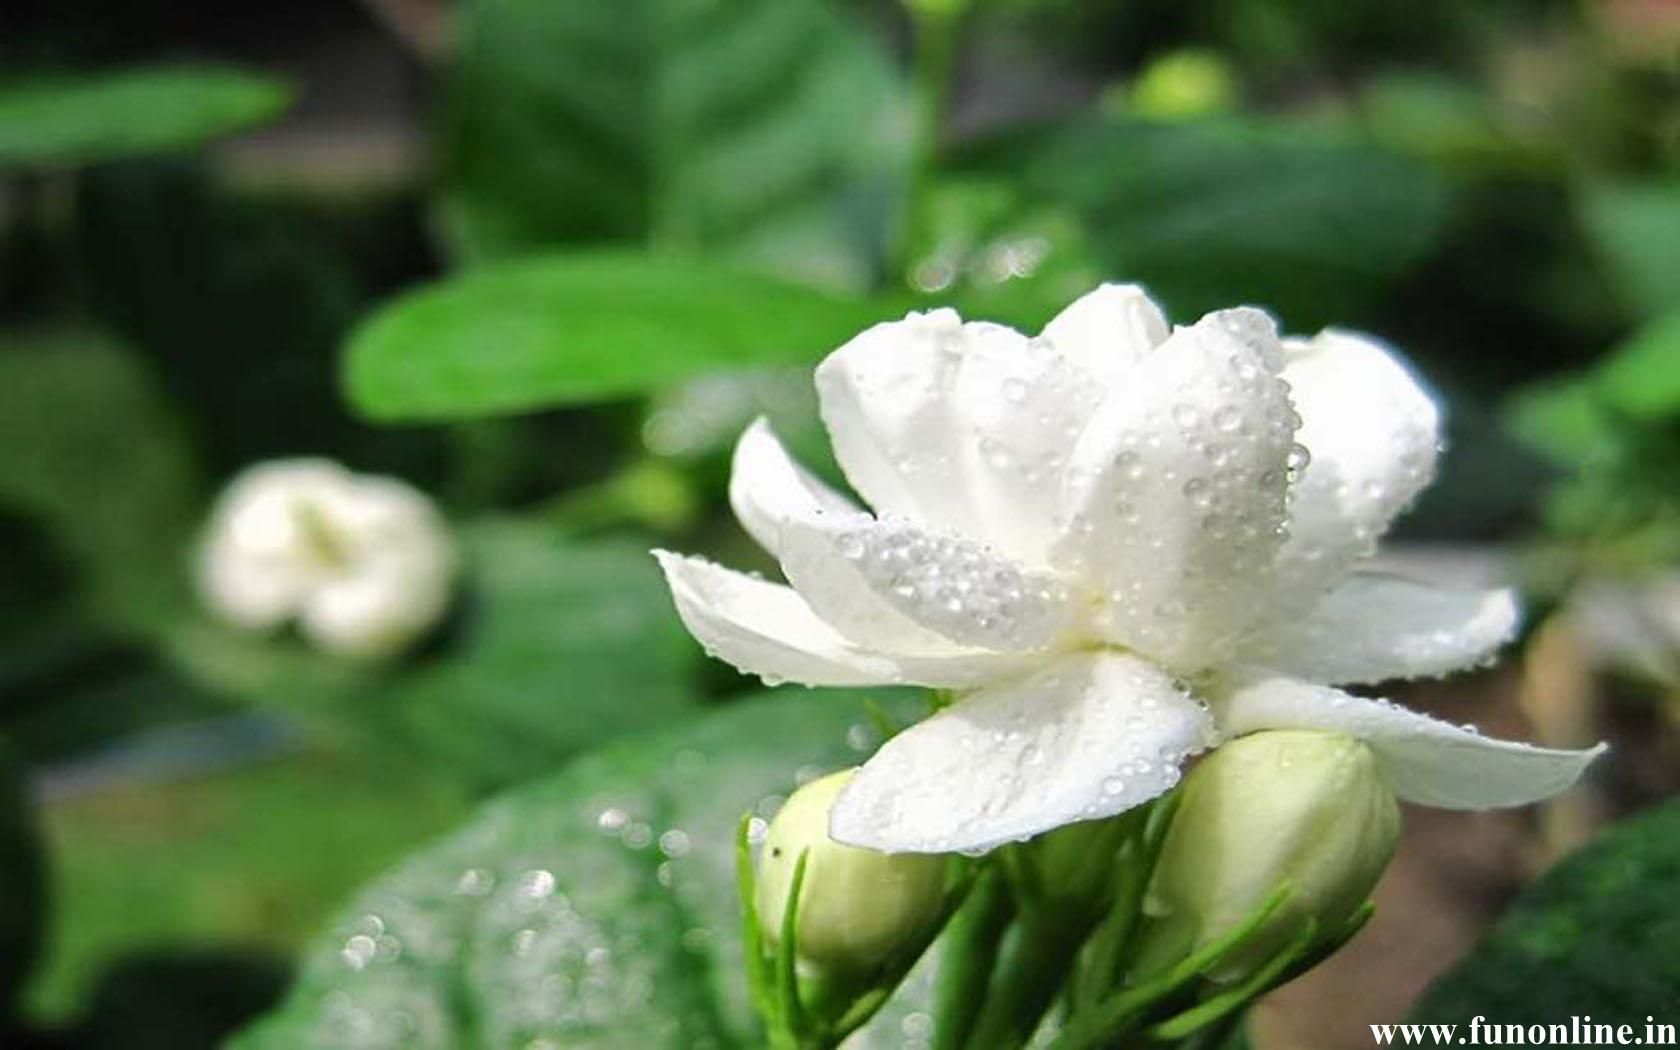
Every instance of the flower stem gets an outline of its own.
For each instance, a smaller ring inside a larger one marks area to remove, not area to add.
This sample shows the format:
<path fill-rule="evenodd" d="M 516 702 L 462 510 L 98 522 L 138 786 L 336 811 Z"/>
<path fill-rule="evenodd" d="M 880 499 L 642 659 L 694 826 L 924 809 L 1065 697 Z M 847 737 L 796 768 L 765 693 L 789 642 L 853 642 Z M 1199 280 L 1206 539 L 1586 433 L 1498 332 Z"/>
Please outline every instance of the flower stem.
<path fill-rule="evenodd" d="M 967 1045 L 999 1050 L 1025 1046 L 1054 1002 L 1072 966 L 1084 932 L 1081 926 L 1068 924 L 1052 914 L 1026 912 L 1019 916 L 1005 937 L 985 1001 Z"/>
<path fill-rule="evenodd" d="M 906 193 L 890 262 L 896 279 L 902 280 L 908 275 L 924 239 L 933 174 L 955 65 L 959 27 L 968 5 L 966 0 L 905 0 L 912 27 L 911 79 L 913 112 Z"/>
<path fill-rule="evenodd" d="M 1014 909 L 1001 873 L 991 869 L 980 877 L 966 906 L 957 914 L 945 938 L 934 993 L 935 1031 L 932 1050 L 958 1050 L 973 1045 L 971 1038 L 1002 943 L 1014 917 Z"/>

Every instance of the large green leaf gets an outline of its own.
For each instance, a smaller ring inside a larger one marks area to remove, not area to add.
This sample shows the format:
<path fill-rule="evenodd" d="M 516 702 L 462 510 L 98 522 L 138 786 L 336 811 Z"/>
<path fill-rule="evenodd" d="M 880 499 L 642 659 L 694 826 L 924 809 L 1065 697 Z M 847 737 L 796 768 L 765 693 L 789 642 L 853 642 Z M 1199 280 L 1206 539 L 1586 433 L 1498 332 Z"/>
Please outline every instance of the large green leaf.
<path fill-rule="evenodd" d="M 740 966 L 733 868 L 733 831 L 743 811 L 768 809 L 804 775 L 857 763 L 871 739 L 855 694 L 794 689 L 735 704 L 687 726 L 610 747 L 545 780 L 492 803 L 460 832 L 422 852 L 353 899 L 304 961 L 301 978 L 285 1006 L 234 1044 L 240 1050 L 427 1048 L 691 1048 L 754 1044 Z"/>
<path fill-rule="evenodd" d="M 1680 802 L 1672 802 L 1613 827 L 1525 892 L 1491 933 L 1460 964 L 1434 984 L 1413 1013 L 1420 1022 L 1467 1024 L 1476 1015 L 1504 1024 L 1567 1024 L 1575 1016 L 1609 1024 L 1631 1024 L 1642 1033 L 1647 1014 L 1672 1024 L 1676 991 L 1680 989 L 1680 912 L 1673 907 L 1674 891 L 1680 884 Z"/>
<path fill-rule="evenodd" d="M 1583 187 L 1580 199 L 1581 217 L 1624 301 L 1636 311 L 1648 315 L 1680 307 L 1680 215 L 1680 179 L 1651 183 L 1590 183 Z"/>
<path fill-rule="evenodd" d="M 40 519 L 81 576 L 88 610 L 131 629 L 149 630 L 175 608 L 186 572 L 184 552 L 197 508 L 197 477 L 180 423 L 138 357 L 100 333 L 87 330 L 59 330 L 0 339 L 0 463 L 0 503 Z"/>
<path fill-rule="evenodd" d="M 475 0 L 462 6 L 461 41 L 448 102 L 443 159 L 446 202 L 453 229 L 469 257 L 491 258 L 567 241 L 641 239 L 665 248 L 727 250 L 812 277 L 857 282 L 860 258 L 879 246 L 881 202 L 867 200 L 904 129 L 895 125 L 896 84 L 882 53 L 822 0 L 743 0 L 721 5 L 682 0 Z"/>
<path fill-rule="evenodd" d="M 10 81 L 0 86 L 0 167 L 93 162 L 190 146 L 210 138 L 261 123 L 277 115 L 289 103 L 290 89 L 274 79 L 230 68 L 188 66 L 55 75 Z"/>
<path fill-rule="evenodd" d="M 640 545 L 613 541 L 567 542 L 539 524 L 490 520 L 462 530 L 466 566 L 460 612 L 435 644 L 396 668 L 370 668 L 316 654 L 294 639 L 251 637 L 199 621 L 187 623 L 171 640 L 173 655 L 200 681 L 253 702 L 286 707 L 319 727 L 413 749 L 474 786 L 499 787 L 549 771 L 577 751 L 627 732 L 655 726 L 681 714 L 693 701 L 693 667 L 699 651 L 672 612 L 668 593 L 653 560 Z"/>
<path fill-rule="evenodd" d="M 1328 131 L 1269 124 L 1222 122 L 1191 125 L 1092 123 L 1077 126 L 1039 154 L 1030 171 L 1034 184 L 1083 210 L 1093 246 L 1113 277 L 1144 282 L 1182 318 L 1244 301 L 1273 308 L 1291 330 L 1301 331 L 1355 319 L 1433 246 L 1448 208 L 1444 179 L 1417 162 L 1383 152 Z"/>
<path fill-rule="evenodd" d="M 706 371 L 776 364 L 811 363 L 865 326 L 894 314 L 891 305 L 841 297 L 718 264 L 624 253 L 589 253 L 541 257 L 487 267 L 409 295 L 380 311 L 352 336 L 344 369 L 350 398 L 366 415 L 383 420 L 444 420 L 518 411 L 642 393 Z"/>

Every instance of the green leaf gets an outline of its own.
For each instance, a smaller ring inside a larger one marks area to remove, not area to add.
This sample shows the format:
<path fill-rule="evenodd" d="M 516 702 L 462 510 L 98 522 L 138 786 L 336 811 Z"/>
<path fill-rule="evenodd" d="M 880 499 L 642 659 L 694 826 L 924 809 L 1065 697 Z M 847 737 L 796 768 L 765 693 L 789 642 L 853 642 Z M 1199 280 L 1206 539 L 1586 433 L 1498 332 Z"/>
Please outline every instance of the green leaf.
<path fill-rule="evenodd" d="M 503 522 L 477 526 L 468 534 L 469 554 L 477 565 L 468 618 L 458 639 L 432 664 L 423 663 L 386 703 L 399 708 L 403 731 L 431 756 L 474 771 L 483 781 L 500 786 L 546 772 L 578 750 L 628 732 L 655 727 L 681 715 L 691 705 L 698 648 L 675 617 L 664 582 L 645 546 L 622 541 L 562 542 L 542 527 Z"/>
<path fill-rule="evenodd" d="M 1621 444 L 1614 420 L 1606 410 L 1595 383 L 1581 375 L 1549 380 L 1518 390 L 1506 402 L 1504 414 L 1511 432 L 1524 444 L 1561 465 L 1581 467 L 1604 461 L 1615 455 Z"/>
<path fill-rule="evenodd" d="M 45 525 L 81 576 L 87 610 L 124 627 L 148 632 L 178 607 L 187 570 L 185 549 L 195 525 L 199 494 L 191 453 L 177 418 L 137 356 L 97 331 L 66 329 L 0 338 L 0 438 L 0 502 L 33 515 Z"/>
<path fill-rule="evenodd" d="M 1675 246 L 1680 243 L 1680 179 L 1649 183 L 1591 183 L 1582 187 L 1580 197 L 1581 218 L 1626 305 L 1646 316 L 1680 307 L 1680 273 Z"/>
<path fill-rule="evenodd" d="M 727 250 L 778 269 L 857 286 L 882 237 L 881 185 L 885 167 L 903 151 L 896 82 L 883 53 L 822 0 L 743 0 L 727 4 L 697 4 L 687 0 L 474 0 L 461 10 L 461 45 L 450 86 L 442 163 L 447 212 L 459 245 L 470 259 L 490 259 L 565 242 L 640 239 L 663 248 Z"/>
<path fill-rule="evenodd" d="M 182 66 L 31 77 L 0 85 L 0 166 L 82 164 L 193 146 L 208 139 L 263 123 L 278 115 L 290 101 L 291 92 L 281 81 L 231 68 Z"/>
<path fill-rule="evenodd" d="M 612 252 L 548 256 L 487 267 L 405 296 L 382 310 L 353 334 L 346 354 L 345 379 L 352 402 L 368 416 L 385 421 L 449 420 L 636 395 L 706 371 L 814 361 L 868 325 L 893 315 L 890 306 L 836 296 L 717 264 Z"/>
<path fill-rule="evenodd" d="M 42 821 L 53 847 L 50 948 L 30 989 L 28 1008 L 35 1019 L 62 1021 L 85 1007 L 115 960 L 163 945 L 236 944 L 288 953 L 298 950 L 344 896 L 418 845 L 462 820 L 471 809 L 462 792 L 412 764 L 380 761 L 361 751 L 310 749 L 229 773 L 171 778 L 144 756 L 171 753 L 178 774 L 183 757 L 215 758 L 217 751 L 262 739 L 263 727 L 247 717 L 161 733 L 150 745 L 107 754 L 95 772 L 104 776 L 99 790 L 89 790 L 86 779 L 43 808 Z"/>
<path fill-rule="evenodd" d="M 1644 1018 L 1655 1012 L 1658 1020 L 1673 1024 L 1675 1017 L 1661 1014 L 1680 986 L 1680 912 L 1673 907 L 1673 889 L 1680 884 L 1680 802 L 1671 802 L 1613 826 L 1526 891 L 1468 956 L 1432 986 L 1412 1014 L 1420 1022 L 1467 1024 L 1476 1015 L 1505 1024 L 1569 1024 L 1571 1017 L 1590 1017 L 1597 1022 L 1633 1024 L 1643 1035 Z M 1558 1045 L 1577 1045 L 1566 1037 Z"/>
<path fill-rule="evenodd" d="M 1634 334 L 1588 372 L 1551 379 L 1518 391 L 1508 402 L 1506 414 L 1514 435 L 1560 464 L 1582 468 L 1605 464 L 1640 447 L 1647 428 L 1653 436 L 1680 414 L 1680 311 L 1656 320 Z"/>
<path fill-rule="evenodd" d="M 1680 308 L 1644 327 L 1597 367 L 1598 387 L 1607 404 L 1636 423 L 1659 424 L 1680 418 Z M 1676 253 L 1673 266 L 1680 269 L 1680 253 Z"/>
<path fill-rule="evenodd" d="M 422 852 L 356 897 L 306 957 L 298 984 L 283 1007 L 233 1044 L 239 1050 L 301 1047 L 382 1048 L 525 1047 L 545 1041 L 570 1048 L 681 1048 L 753 1044 L 736 914 L 735 827 L 743 809 L 766 811 L 804 775 L 857 763 L 867 730 L 858 694 L 794 689 L 738 703 L 688 725 L 606 749 L 491 804 L 459 832 Z M 874 1024 L 897 1025 L 894 1015 Z"/>
<path fill-rule="evenodd" d="M 29 787 L 22 768 L 9 749 L 0 744 L 0 1029 L 4 1028 L 16 1008 L 18 992 L 34 965 L 45 927 L 46 896 L 44 890 L 44 870 Z"/>
<path fill-rule="evenodd" d="M 314 653 L 297 640 L 254 637 L 199 621 L 188 622 L 172 640 L 172 653 L 199 681 L 252 702 L 286 707 L 320 728 L 410 749 L 476 787 L 499 787 L 549 771 L 575 752 L 627 732 L 658 726 L 689 707 L 697 648 L 671 611 L 669 595 L 651 556 L 640 545 L 618 541 L 568 542 L 536 524 L 488 520 L 461 530 L 466 567 L 457 619 L 435 644 L 395 668 L 369 668 Z"/>
<path fill-rule="evenodd" d="M 1276 311 L 1290 330 L 1303 331 L 1356 318 L 1434 245 L 1448 208 L 1447 185 L 1441 176 L 1417 162 L 1382 152 L 1332 131 L 1259 123 L 1220 122 L 1189 125 L 1084 124 L 1071 129 L 1035 159 L 1028 177 L 1039 189 L 1082 210 L 1093 245 L 1113 278 L 1142 281 L 1183 320 L 1212 309 L 1250 301 Z"/>

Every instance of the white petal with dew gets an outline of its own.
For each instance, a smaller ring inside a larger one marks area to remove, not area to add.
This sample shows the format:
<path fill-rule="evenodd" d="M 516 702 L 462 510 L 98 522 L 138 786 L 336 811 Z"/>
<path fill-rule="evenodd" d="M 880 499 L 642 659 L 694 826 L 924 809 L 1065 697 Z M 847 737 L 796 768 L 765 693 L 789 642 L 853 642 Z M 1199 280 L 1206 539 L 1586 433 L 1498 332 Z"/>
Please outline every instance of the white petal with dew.
<path fill-rule="evenodd" d="M 1344 579 L 1303 616 L 1281 615 L 1265 625 L 1263 631 L 1245 650 L 1245 660 L 1295 677 L 1323 683 L 1373 683 L 1391 679 L 1440 675 L 1482 662 L 1514 636 L 1519 616 L 1515 595 L 1509 590 L 1464 591 L 1444 589 L 1398 577 L 1362 572 Z"/>
<path fill-rule="evenodd" d="M 1210 743 L 1210 720 L 1206 710 L 1156 667 L 1136 657 L 1110 652 L 1072 654 L 1030 675 L 983 688 L 888 741 L 847 786 L 832 811 L 831 834 L 841 842 L 891 852 L 979 851 L 1032 836 L 1067 823 L 1109 816 L 1154 798 L 1178 782 L 1182 760 Z"/>
<path fill-rule="evenodd" d="M 1056 577 L 1024 570 L 964 537 L 933 536 L 903 522 L 864 520 L 846 524 L 790 522 L 783 531 L 783 568 L 790 582 L 824 618 L 852 638 L 895 651 L 906 644 L 903 632 L 875 609 L 877 602 L 889 607 L 893 620 L 900 617 L 952 644 L 1002 651 L 1027 651 L 1050 647 L 1062 637 L 1076 614 L 1072 592 Z"/>
<path fill-rule="evenodd" d="M 1298 467 L 1292 487 L 1289 536 L 1279 558 L 1279 580 L 1303 601 L 1311 601 L 1356 562 L 1368 556 L 1391 522 L 1433 478 L 1440 442 L 1440 411 L 1432 398 L 1397 358 L 1377 340 L 1332 328 L 1309 341 L 1289 340 L 1283 374 L 1302 422 L 1297 439 L 1311 457 Z"/>
<path fill-rule="evenodd" d="M 655 550 L 686 628 L 712 655 L 771 682 L 793 681 L 811 685 L 915 684 L 936 688 L 963 688 L 1019 671 L 1024 664 L 1016 659 L 983 653 L 885 655 L 858 648 L 821 620 L 793 590 L 695 558 Z"/>
<path fill-rule="evenodd" d="M 1154 656 L 1178 671 L 1194 671 L 1220 661 L 1243 627 L 1264 610 L 1261 599 L 1286 514 L 1286 465 L 1292 441 L 1293 417 L 1285 387 L 1277 373 L 1279 351 L 1271 321 L 1254 310 L 1213 313 L 1193 327 L 1182 328 L 1131 371 L 1126 387 L 1110 393 L 1075 446 L 1063 493 L 1064 538 L 1055 555 L 1058 565 L 1075 577 L 1094 581 L 1107 596 L 1100 630 L 1105 639 Z"/>
<path fill-rule="evenodd" d="M 968 536 L 1025 565 L 1044 566 L 1054 533 L 1053 499 L 1071 442 L 1100 396 L 1096 382 L 1042 340 L 1030 340 L 1009 328 L 984 323 L 964 324 L 952 310 L 941 310 L 870 328 L 825 359 L 815 373 L 821 408 L 837 459 L 854 489 L 882 516 L 901 518 L 933 532 Z"/>
<path fill-rule="evenodd" d="M 1042 337 L 1050 342 L 1057 352 L 1090 374 L 1104 389 L 1118 389 L 1133 366 L 1168 338 L 1172 329 L 1163 313 L 1138 284 L 1103 284 L 1062 310 L 1043 330 Z"/>
<path fill-rule="evenodd" d="M 785 450 L 765 419 L 759 418 L 742 434 L 733 456 L 729 490 L 730 504 L 745 530 L 770 553 L 779 554 L 782 523 L 791 519 L 808 519 L 825 514 L 837 517 L 864 516 L 857 506 L 797 464 Z"/>
<path fill-rule="evenodd" d="M 1573 785 L 1595 757 L 1607 750 L 1603 744 L 1584 750 L 1552 749 L 1485 737 L 1472 730 L 1429 717 L 1384 700 L 1361 699 L 1330 687 L 1272 676 L 1241 686 L 1213 704 L 1222 732 L 1229 737 L 1276 727 L 1336 731 L 1365 741 L 1379 757 L 1384 774 L 1400 798 L 1416 803 L 1452 809 L 1480 809 L 1523 805 L 1559 794 Z"/>

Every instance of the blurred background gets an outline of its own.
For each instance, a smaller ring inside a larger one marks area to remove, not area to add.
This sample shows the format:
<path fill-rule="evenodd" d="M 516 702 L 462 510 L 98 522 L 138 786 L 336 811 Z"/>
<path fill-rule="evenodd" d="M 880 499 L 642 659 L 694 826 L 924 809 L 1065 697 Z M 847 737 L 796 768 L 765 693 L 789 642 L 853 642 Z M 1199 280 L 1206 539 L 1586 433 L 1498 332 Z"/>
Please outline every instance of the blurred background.
<path fill-rule="evenodd" d="M 853 330 L 929 300 L 1032 328 L 1100 279 L 1141 280 L 1182 320 L 1237 301 L 1267 305 L 1293 333 L 1338 325 L 1374 331 L 1404 350 L 1449 408 L 1443 477 L 1401 526 L 1389 560 L 1418 575 L 1518 583 L 1530 612 L 1525 637 L 1498 668 L 1388 694 L 1487 731 L 1561 746 L 1613 742 L 1592 784 L 1539 810 L 1485 815 L 1414 811 L 1371 927 L 1342 956 L 1275 995 L 1254 1018 L 1256 1045 L 1301 1050 L 1369 1045 L 1368 1022 L 1398 1020 L 1528 881 L 1607 821 L 1671 794 L 1680 781 L 1680 8 L 1674 0 L 972 0 L 362 0 L 253 4 L 10 0 L 0 14 L 0 741 L 7 753 L 0 804 L 0 1009 L 42 1046 L 206 1048 L 278 999 L 296 951 L 354 888 L 463 818 L 476 801 L 613 737 L 657 726 L 755 687 L 702 656 L 681 630 L 645 548 L 657 543 L 769 569 L 726 513 L 727 450 L 747 421 L 766 413 L 807 463 L 826 463 L 808 367 Z M 302 453 L 408 479 L 441 501 L 466 553 L 462 596 L 447 625 L 404 661 L 368 666 L 315 654 L 295 637 L 252 637 L 212 622 L 192 596 L 189 554 L 212 496 L 241 466 Z M 553 328 L 589 336 L 586 350 L 524 355 Z"/>

